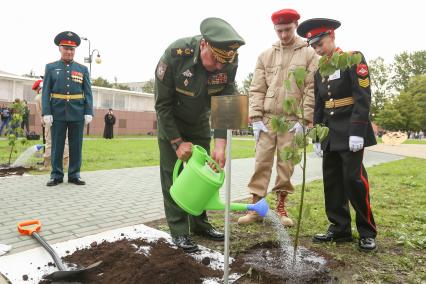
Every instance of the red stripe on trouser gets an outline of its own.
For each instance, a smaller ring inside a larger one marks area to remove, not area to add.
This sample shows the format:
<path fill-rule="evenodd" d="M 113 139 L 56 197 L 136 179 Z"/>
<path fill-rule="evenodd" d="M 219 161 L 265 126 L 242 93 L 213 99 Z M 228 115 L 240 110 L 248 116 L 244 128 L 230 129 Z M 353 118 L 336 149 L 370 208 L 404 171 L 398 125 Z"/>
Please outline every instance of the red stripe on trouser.
<path fill-rule="evenodd" d="M 361 178 L 365 186 L 366 190 L 366 194 L 365 199 L 367 207 L 367 216 L 368 222 L 376 231 L 376 227 L 371 223 L 371 211 L 369 199 L 369 185 L 367 180 L 363 175 L 363 168 L 361 164 L 361 168 L 360 172 Z"/>

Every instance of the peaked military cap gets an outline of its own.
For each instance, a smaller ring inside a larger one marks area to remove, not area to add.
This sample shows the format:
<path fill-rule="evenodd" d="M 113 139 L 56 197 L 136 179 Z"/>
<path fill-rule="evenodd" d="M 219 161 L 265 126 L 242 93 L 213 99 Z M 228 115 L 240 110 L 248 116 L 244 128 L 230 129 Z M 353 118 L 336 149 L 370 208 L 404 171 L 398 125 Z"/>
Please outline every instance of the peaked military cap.
<path fill-rule="evenodd" d="M 314 19 L 309 19 L 303 22 L 298 26 L 297 31 L 298 35 L 302 37 L 307 38 L 309 46 L 319 41 L 322 37 L 329 34 L 336 29 L 340 27 L 341 23 L 336 20 L 324 18 L 312 18 Z"/>
<path fill-rule="evenodd" d="M 61 46 L 76 47 L 80 45 L 81 41 L 80 37 L 77 34 L 70 31 L 65 31 L 60 33 L 55 37 L 54 41 L 57 46 Z"/>
<path fill-rule="evenodd" d="M 241 46 L 245 44 L 244 40 L 235 30 L 230 24 L 222 19 L 218 18 L 207 18 L 202 21 L 200 27 L 200 31 L 203 37 L 208 43 L 211 49 L 213 54 L 217 60 L 221 63 L 232 63 L 234 60 L 237 53 L 237 49 Z"/>

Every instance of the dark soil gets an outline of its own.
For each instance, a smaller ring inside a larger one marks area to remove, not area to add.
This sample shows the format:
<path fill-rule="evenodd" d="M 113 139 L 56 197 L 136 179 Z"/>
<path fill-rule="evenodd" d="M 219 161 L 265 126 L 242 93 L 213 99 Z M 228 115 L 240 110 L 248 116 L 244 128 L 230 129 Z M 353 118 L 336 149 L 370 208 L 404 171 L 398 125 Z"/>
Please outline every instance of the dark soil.
<path fill-rule="evenodd" d="M 14 175 L 22 175 L 26 172 L 30 170 L 31 170 L 31 168 L 21 167 L 11 167 L 7 165 L 3 164 L 1 164 L 0 167 L 0 177 L 2 177 Z"/>
<path fill-rule="evenodd" d="M 101 260 L 103 263 L 96 268 L 85 273 L 83 278 L 77 280 L 81 283 L 101 284 L 114 283 L 132 284 L 151 283 L 159 284 L 164 283 L 203 283 L 203 278 L 222 277 L 223 272 L 211 269 L 203 263 L 209 263 L 210 259 L 203 259 L 202 263 L 198 262 L 193 258 L 186 254 L 181 250 L 173 247 L 163 239 L 151 244 L 141 239 L 132 240 L 124 239 L 111 243 L 105 241 L 99 244 L 93 243 L 90 248 L 78 250 L 71 255 L 64 257 L 64 261 L 86 267 L 93 263 Z M 149 253 L 144 253 L 143 247 L 150 247 Z M 50 281 L 44 280 L 39 283 L 51 283 Z"/>

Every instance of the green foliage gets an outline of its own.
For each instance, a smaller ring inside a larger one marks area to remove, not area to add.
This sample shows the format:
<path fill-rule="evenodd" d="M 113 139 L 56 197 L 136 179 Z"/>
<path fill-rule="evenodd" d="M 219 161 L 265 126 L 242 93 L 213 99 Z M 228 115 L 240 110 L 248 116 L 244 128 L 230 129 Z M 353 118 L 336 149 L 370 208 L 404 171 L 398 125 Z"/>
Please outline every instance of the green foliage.
<path fill-rule="evenodd" d="M 379 57 L 369 62 L 369 70 L 371 81 L 371 88 L 372 92 L 370 112 L 372 115 L 370 120 L 375 120 L 377 114 L 382 110 L 383 110 L 386 102 L 389 101 L 393 94 L 391 86 L 390 75 L 392 70 L 390 65 L 384 63 L 384 59 Z"/>
<path fill-rule="evenodd" d="M 111 83 L 106 79 L 103 78 L 103 77 L 99 77 L 92 81 L 92 85 L 95 86 L 101 87 L 118 89 L 125 90 L 131 90 L 129 89 L 131 88 L 126 85 L 115 83 Z"/>
<path fill-rule="evenodd" d="M 287 98 L 289 99 L 285 99 L 283 103 L 283 111 L 285 115 L 290 115 L 297 112 L 298 106 L 297 107 L 297 102 L 295 98 Z"/>
<path fill-rule="evenodd" d="M 152 93 L 150 94 L 154 93 L 155 89 L 155 81 L 153 78 L 148 81 L 146 82 L 145 83 L 142 87 L 142 91 L 146 93 Z"/>
<path fill-rule="evenodd" d="M 19 136 L 24 136 L 24 132 L 21 126 L 26 110 L 25 105 L 20 101 L 18 100 L 13 103 L 10 106 L 12 117 L 9 124 L 7 131 L 8 135 L 7 136 L 8 144 L 10 148 L 8 162 L 9 165 L 11 163 L 12 153 L 17 153 L 16 147 Z M 20 141 L 22 145 L 27 144 L 27 139 L 23 137 Z"/>
<path fill-rule="evenodd" d="M 243 85 L 240 91 L 242 93 L 246 95 L 250 94 L 249 93 L 250 86 L 253 78 L 253 74 L 251 71 L 247 76 L 242 83 L 243 83 Z"/>
<path fill-rule="evenodd" d="M 331 57 L 327 56 L 322 56 L 319 61 L 319 71 L 322 77 L 326 77 L 329 76 L 338 70 L 344 70 L 354 65 L 359 64 L 362 60 L 362 55 L 359 53 L 335 52 Z"/>
<path fill-rule="evenodd" d="M 395 89 L 399 91 L 402 91 L 406 89 L 409 83 L 411 77 L 419 75 L 426 75 L 426 50 L 422 50 L 411 53 L 404 52 L 395 56 L 394 60 L 393 69 L 392 84 Z"/>
<path fill-rule="evenodd" d="M 284 117 L 273 117 L 271 120 L 272 129 L 277 132 L 279 133 L 283 133 L 287 132 L 290 128 L 289 129 L 289 124 L 285 119 Z"/>

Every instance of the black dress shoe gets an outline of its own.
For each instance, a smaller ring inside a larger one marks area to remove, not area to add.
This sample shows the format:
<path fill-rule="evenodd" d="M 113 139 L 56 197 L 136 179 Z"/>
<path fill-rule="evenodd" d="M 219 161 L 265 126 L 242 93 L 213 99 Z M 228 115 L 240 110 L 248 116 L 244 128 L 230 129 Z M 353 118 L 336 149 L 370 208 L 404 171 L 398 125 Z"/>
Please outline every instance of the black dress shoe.
<path fill-rule="evenodd" d="M 218 231 L 213 228 L 209 228 L 209 229 L 202 231 L 198 231 L 194 232 L 194 234 L 209 238 L 210 239 L 216 241 L 223 241 L 224 239 L 224 233 Z"/>
<path fill-rule="evenodd" d="M 340 243 L 343 242 L 351 242 L 352 240 L 352 235 L 343 235 L 341 234 L 339 235 L 329 231 L 328 231 L 324 234 L 316 234 L 313 238 L 313 242 L 319 243 L 332 242 Z"/>
<path fill-rule="evenodd" d="M 364 238 L 360 238 L 359 243 L 359 249 L 362 251 L 369 252 L 374 250 L 377 248 L 376 243 L 374 238 L 370 238 L 362 237 Z"/>
<path fill-rule="evenodd" d="M 68 183 L 72 183 L 78 185 L 84 185 L 87 183 L 79 178 L 70 178 L 72 179 L 68 179 Z"/>
<path fill-rule="evenodd" d="M 52 179 L 45 185 L 50 186 L 55 186 L 61 183 L 63 183 L 63 179 Z"/>
<path fill-rule="evenodd" d="M 172 238 L 173 243 L 177 246 L 185 251 L 185 252 L 190 253 L 198 251 L 199 248 L 198 248 L 197 244 L 194 243 L 188 235 L 184 235 L 180 236 L 177 236 Z"/>

